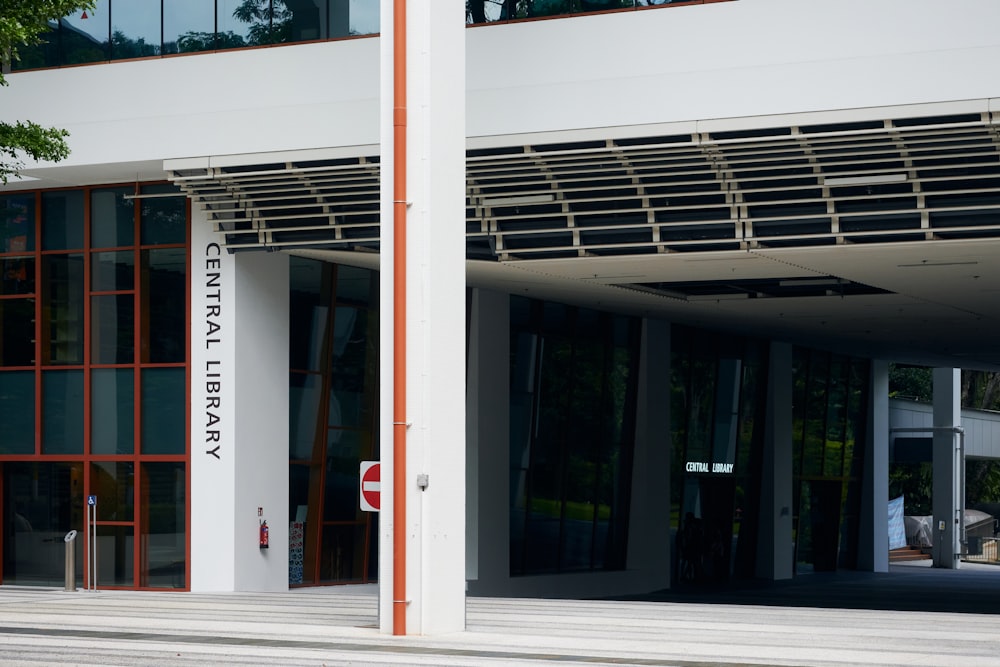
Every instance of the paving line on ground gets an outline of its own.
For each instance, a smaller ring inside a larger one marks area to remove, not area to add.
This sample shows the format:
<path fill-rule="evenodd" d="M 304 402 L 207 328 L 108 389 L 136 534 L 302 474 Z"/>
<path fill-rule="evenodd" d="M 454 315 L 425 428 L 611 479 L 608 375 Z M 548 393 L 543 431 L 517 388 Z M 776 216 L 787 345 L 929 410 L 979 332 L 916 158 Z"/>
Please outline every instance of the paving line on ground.
<path fill-rule="evenodd" d="M 386 643 L 349 643 L 330 641 L 296 640 L 242 637 L 182 635 L 159 633 L 90 630 L 66 628 L 55 629 L 7 627 L 0 626 L 0 636 L 7 635 L 72 638 L 86 640 L 109 640 L 218 646 L 223 645 L 245 647 L 249 646 L 265 648 L 332 650 L 344 652 L 408 654 L 416 656 L 434 656 L 555 662 L 573 662 L 618 665 L 634 665 L 638 667 L 718 667 L 724 663 L 728 667 L 762 667 L 760 662 L 738 662 L 711 660 L 690 660 L 670 658 L 650 658 L 527 651 L 523 652 L 405 645 Z"/>

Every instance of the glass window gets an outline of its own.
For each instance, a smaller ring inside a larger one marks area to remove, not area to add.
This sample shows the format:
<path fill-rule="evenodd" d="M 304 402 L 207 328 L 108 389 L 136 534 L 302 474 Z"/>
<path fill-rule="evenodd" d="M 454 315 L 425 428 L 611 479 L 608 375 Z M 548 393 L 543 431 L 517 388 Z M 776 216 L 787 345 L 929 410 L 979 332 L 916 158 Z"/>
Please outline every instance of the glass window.
<path fill-rule="evenodd" d="M 166 248 L 141 251 L 142 268 L 141 289 L 141 299 L 145 305 L 143 326 L 142 357 L 144 362 L 161 363 L 181 363 L 186 357 L 187 308 L 186 303 L 186 252 L 184 248 Z"/>
<path fill-rule="evenodd" d="M 91 254 L 91 291 L 121 291 L 134 289 L 135 255 L 134 251 L 101 252 Z"/>
<path fill-rule="evenodd" d="M 58 32 L 59 24 L 55 19 L 47 21 L 48 29 L 40 35 L 41 43 L 17 47 L 17 58 L 10 64 L 13 71 L 28 69 L 33 69 L 49 67 L 56 67 L 60 64 L 58 53 L 59 36 Z"/>
<path fill-rule="evenodd" d="M 8 462 L 3 465 L 3 568 L 4 584 L 54 586 L 62 587 L 65 580 L 65 548 L 62 537 L 71 529 L 83 532 L 83 464 L 47 462 Z M 82 539 L 75 540 L 76 583 L 82 586 L 84 568 Z"/>
<path fill-rule="evenodd" d="M 369 359 L 370 343 L 377 334 L 369 335 L 367 323 L 368 310 L 348 307 L 336 307 L 335 312 L 333 342 L 333 358 L 331 364 L 331 385 L 328 422 L 330 426 L 358 427 L 370 421 L 371 401 L 364 391 L 371 387 L 371 383 L 366 382 L 369 372 L 375 374 L 374 359 Z"/>
<path fill-rule="evenodd" d="M 350 303 L 362 306 L 369 305 L 373 299 L 372 289 L 373 275 L 372 271 L 355 267 L 337 266 L 337 301 L 343 303 Z"/>
<path fill-rule="evenodd" d="M 354 35 L 361 35 L 378 34 L 380 30 L 380 3 L 369 0 L 349 0 L 349 21 L 350 27 L 347 34 Z M 331 20 L 330 24 L 331 32 L 330 37 L 345 36 L 335 19 L 337 15 L 337 6 L 343 3 L 330 3 Z"/>
<path fill-rule="evenodd" d="M 333 581 L 361 580 L 365 578 L 365 560 L 372 546 L 367 539 L 369 532 L 366 525 L 324 525 L 322 532 L 322 550 L 320 564 L 320 581 Z M 370 558 L 372 562 L 378 559 Z M 371 551 L 372 555 L 378 552 Z"/>
<path fill-rule="evenodd" d="M 129 461 L 103 461 L 92 463 L 91 471 L 90 492 L 98 497 L 97 506 L 97 522 L 105 521 L 134 522 L 134 464 Z"/>
<path fill-rule="evenodd" d="M 823 475 L 829 477 L 839 477 L 844 474 L 845 422 L 847 418 L 848 397 L 847 392 L 847 372 L 849 368 L 849 358 L 834 356 L 831 360 L 828 380 L 827 395 L 826 439 L 824 452 Z"/>
<path fill-rule="evenodd" d="M 97 531 L 98 571 L 96 584 L 99 586 L 130 587 L 134 585 L 134 526 L 112 525 L 97 525 Z"/>
<path fill-rule="evenodd" d="M 214 3 L 203 0 L 163 0 L 163 54 L 206 51 L 218 48 L 215 43 L 215 26 Z"/>
<path fill-rule="evenodd" d="M 33 371 L 9 371 L 0 373 L 0 439 L 0 454 L 35 454 L 35 375 Z"/>
<path fill-rule="evenodd" d="M 806 391 L 805 420 L 803 432 L 802 467 L 802 476 L 822 475 L 823 449 L 826 439 L 827 389 L 830 355 L 823 353 L 813 353 L 810 358 Z"/>
<path fill-rule="evenodd" d="M 221 40 L 250 46 L 270 43 L 270 0 L 216 0 L 217 12 L 217 30 Z"/>
<path fill-rule="evenodd" d="M 132 363 L 134 358 L 134 296 L 130 294 L 92 296 L 91 325 L 91 344 L 92 364 L 125 364 Z"/>
<path fill-rule="evenodd" d="M 130 367 L 121 369 L 93 369 L 91 377 L 91 403 L 92 407 L 91 432 L 91 451 L 95 454 L 132 454 L 134 449 L 134 371 Z"/>
<path fill-rule="evenodd" d="M 42 355 L 44 364 L 82 364 L 84 360 L 84 256 L 80 254 L 42 255 Z"/>
<path fill-rule="evenodd" d="M 91 194 L 91 248 L 107 248 L 128 246 L 133 245 L 135 240 L 134 209 L 133 201 L 123 198 L 132 192 L 129 188 L 94 189 Z"/>
<path fill-rule="evenodd" d="M 35 300 L 30 298 L 0 300 L 0 349 L 0 366 L 12 367 L 19 366 L 30 366 L 34 364 L 35 356 Z"/>
<path fill-rule="evenodd" d="M 112 59 L 125 59 L 159 55 L 161 51 L 161 13 L 160 0 L 127 0 L 127 2 L 117 2 L 112 4 L 111 18 L 112 26 Z"/>
<path fill-rule="evenodd" d="M 312 374 L 292 373 L 290 383 L 289 455 L 291 460 L 311 460 L 317 432 L 322 383 L 321 376 Z"/>
<path fill-rule="evenodd" d="M 510 562 L 512 575 L 591 569 L 617 569 L 624 566 L 628 499 L 616 497 L 616 489 L 628 487 L 629 466 L 620 463 L 631 458 L 634 369 L 637 334 L 636 320 L 557 304 L 529 302 L 514 298 L 511 303 L 511 427 Z"/>
<path fill-rule="evenodd" d="M 142 415 L 141 430 L 142 434 L 141 447 L 141 454 L 184 454 L 186 446 L 185 431 L 185 421 L 186 389 L 184 368 L 148 368 L 141 371 L 141 409 Z"/>
<path fill-rule="evenodd" d="M 35 201 L 34 194 L 0 197 L 0 253 L 14 253 L 31 251 L 35 250 Z"/>
<path fill-rule="evenodd" d="M 319 5 L 328 4 L 320 0 L 314 0 L 306 2 L 298 2 L 292 1 L 285 9 L 290 15 L 288 19 L 290 26 L 288 39 L 284 41 L 298 42 L 321 39 L 326 37 L 326 27 L 323 13 Z M 286 4 L 282 0 L 281 5 Z"/>
<path fill-rule="evenodd" d="M 43 403 L 42 416 L 43 420 L 42 429 L 43 434 L 42 449 L 43 454 L 82 454 L 84 449 L 84 378 L 82 370 L 69 370 L 65 371 L 46 371 L 42 377 Z"/>
<path fill-rule="evenodd" d="M 42 192 L 42 250 L 70 250 L 84 248 L 84 191 L 71 190 L 71 191 Z"/>
<path fill-rule="evenodd" d="M 0 258 L 0 272 L 2 272 L 2 282 L 0 282 L 0 295 L 19 295 L 35 293 L 35 259 L 33 255 L 27 257 L 12 257 Z"/>
<path fill-rule="evenodd" d="M 186 196 L 173 184 L 157 184 L 142 187 L 141 194 L 158 195 L 175 195 L 166 197 L 155 197 L 140 200 L 140 236 L 142 245 L 180 244 L 185 243 L 187 236 L 186 209 Z"/>
<path fill-rule="evenodd" d="M 62 53 L 61 64 L 78 64 L 110 60 L 109 48 L 110 42 L 110 0 L 97 0 L 94 10 L 78 11 L 60 20 L 60 42 Z"/>
<path fill-rule="evenodd" d="M 178 462 L 142 463 L 141 492 L 143 548 L 145 552 L 142 559 L 143 569 L 140 574 L 140 585 L 144 587 L 171 588 L 181 588 L 185 586 L 186 563 L 186 485 L 185 464 Z"/>
<path fill-rule="evenodd" d="M 360 494 L 359 483 L 359 463 L 362 459 L 362 451 L 367 452 L 368 448 L 362 444 L 364 433 L 359 431 L 332 429 L 328 432 L 327 445 L 327 460 L 325 482 L 323 521 L 354 521 L 360 512 L 358 499 Z"/>
<path fill-rule="evenodd" d="M 322 262 L 294 257 L 290 258 L 290 368 L 298 370 L 319 371 L 322 355 L 322 346 L 326 338 L 329 314 L 328 299 L 329 289 L 324 287 L 329 284 L 330 266 Z"/>

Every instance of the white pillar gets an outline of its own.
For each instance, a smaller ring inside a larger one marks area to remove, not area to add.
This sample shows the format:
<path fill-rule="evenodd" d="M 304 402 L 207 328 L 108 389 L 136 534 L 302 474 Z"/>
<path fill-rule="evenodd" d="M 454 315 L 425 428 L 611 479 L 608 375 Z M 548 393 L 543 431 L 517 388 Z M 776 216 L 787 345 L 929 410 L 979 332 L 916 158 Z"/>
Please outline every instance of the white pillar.
<path fill-rule="evenodd" d="M 510 295 L 481 289 L 475 289 L 472 296 L 470 318 L 467 410 L 468 454 L 467 466 L 468 494 L 467 517 L 467 574 L 473 594 L 503 594 L 510 575 L 510 348 Z"/>
<path fill-rule="evenodd" d="M 192 292 L 191 345 L 191 586 L 193 591 L 287 591 L 288 459 L 288 256 L 276 253 L 228 254 L 201 211 L 192 213 L 191 288 Z M 260 521 L 268 521 L 269 548 L 259 549 Z"/>
<path fill-rule="evenodd" d="M 933 531 L 934 535 L 932 553 L 935 567 L 957 569 L 960 563 L 960 538 L 963 531 L 963 517 L 964 499 L 960 497 L 962 460 L 958 447 L 959 438 L 954 429 L 960 426 L 961 418 L 960 401 L 961 369 L 935 368 L 933 372 L 933 476 L 932 491 Z"/>
<path fill-rule="evenodd" d="M 253 252 L 235 255 L 236 302 L 235 363 L 236 414 L 235 433 L 236 472 L 234 525 L 236 556 L 234 560 L 236 591 L 288 591 L 289 465 L 289 257 L 282 253 Z M 268 525 L 269 548 L 259 549 L 260 525 L 263 520 Z"/>
<path fill-rule="evenodd" d="M 406 397 L 407 448 L 405 477 L 406 511 L 406 634 L 439 634 L 465 628 L 465 169 L 465 35 L 464 4 L 456 0 L 407 0 L 407 202 Z M 393 326 L 392 211 L 393 189 L 393 2 L 382 0 L 381 170 L 382 198 L 380 421 L 383 490 L 379 563 L 381 632 L 393 632 L 393 528 L 392 393 Z M 427 479 L 426 490 L 417 485 L 419 479 Z"/>
<path fill-rule="evenodd" d="M 766 403 L 764 454 L 762 467 L 760 526 L 757 560 L 757 576 L 764 579 L 780 580 L 792 578 L 794 550 L 792 524 L 792 487 L 793 481 L 792 458 L 792 346 L 786 343 L 772 342 L 770 346 Z"/>
<path fill-rule="evenodd" d="M 871 376 L 869 386 L 869 401 L 866 434 L 867 444 L 863 469 L 861 514 L 859 524 L 858 569 L 877 572 L 888 572 L 888 487 L 889 415 L 888 392 L 888 362 L 873 359 L 871 363 Z"/>
<path fill-rule="evenodd" d="M 663 508 L 670 508 L 670 452 L 671 328 L 668 322 L 645 319 L 643 325 L 638 382 L 636 425 L 628 542 L 628 569 L 641 572 L 648 591 L 670 587 L 671 560 L 670 555 L 670 516 Z"/>

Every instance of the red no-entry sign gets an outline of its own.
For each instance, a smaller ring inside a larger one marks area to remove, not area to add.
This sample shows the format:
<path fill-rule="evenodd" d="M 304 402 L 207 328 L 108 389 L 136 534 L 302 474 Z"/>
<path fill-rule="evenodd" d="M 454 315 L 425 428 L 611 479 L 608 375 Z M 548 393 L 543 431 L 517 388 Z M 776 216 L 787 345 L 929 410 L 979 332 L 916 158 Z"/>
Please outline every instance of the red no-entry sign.
<path fill-rule="evenodd" d="M 360 508 L 364 511 L 378 512 L 380 509 L 380 462 L 376 461 L 363 461 L 360 465 Z"/>

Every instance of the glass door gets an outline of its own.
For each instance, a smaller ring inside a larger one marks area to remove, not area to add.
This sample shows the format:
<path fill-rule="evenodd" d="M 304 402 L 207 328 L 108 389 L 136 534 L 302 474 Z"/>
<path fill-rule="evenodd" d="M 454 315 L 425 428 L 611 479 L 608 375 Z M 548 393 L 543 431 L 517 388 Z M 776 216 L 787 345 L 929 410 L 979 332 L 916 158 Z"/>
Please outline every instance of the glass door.
<path fill-rule="evenodd" d="M 3 584 L 47 586 L 62 586 L 65 582 L 65 534 L 76 529 L 82 537 L 84 525 L 83 464 L 78 462 L 7 462 L 2 464 L 3 562 Z M 77 584 L 82 586 L 83 566 L 83 540 L 78 538 L 75 543 L 75 568 Z"/>

